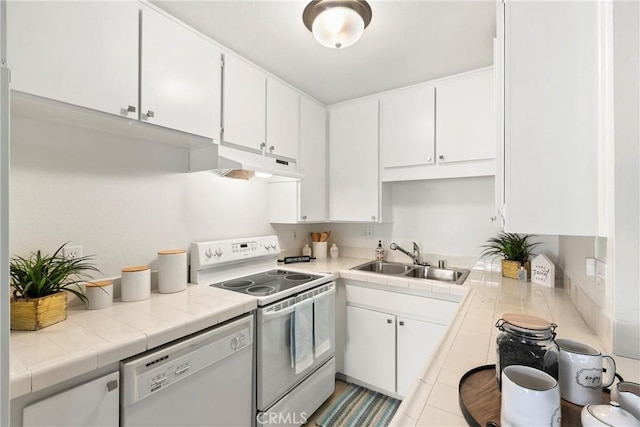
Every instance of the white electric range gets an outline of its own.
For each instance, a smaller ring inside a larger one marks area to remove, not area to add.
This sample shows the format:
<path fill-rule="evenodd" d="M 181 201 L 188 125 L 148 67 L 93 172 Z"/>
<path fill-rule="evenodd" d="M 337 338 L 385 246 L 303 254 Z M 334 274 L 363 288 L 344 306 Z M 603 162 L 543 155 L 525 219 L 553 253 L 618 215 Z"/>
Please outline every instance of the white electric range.
<path fill-rule="evenodd" d="M 212 286 L 234 292 L 240 292 L 256 297 L 258 306 L 256 317 L 256 387 L 257 425 L 275 424 L 300 425 L 333 393 L 335 382 L 335 276 L 328 274 L 312 274 L 278 267 L 277 263 L 280 247 L 276 236 L 259 237 L 191 243 L 191 283 Z"/>

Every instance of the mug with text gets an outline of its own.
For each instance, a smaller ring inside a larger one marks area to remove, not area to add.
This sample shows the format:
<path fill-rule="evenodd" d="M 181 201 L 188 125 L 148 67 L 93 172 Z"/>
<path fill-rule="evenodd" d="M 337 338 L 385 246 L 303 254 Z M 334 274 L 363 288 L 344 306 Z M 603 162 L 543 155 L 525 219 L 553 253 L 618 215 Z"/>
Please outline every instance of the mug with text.
<path fill-rule="evenodd" d="M 610 386 L 614 382 L 616 369 L 615 362 L 611 356 L 602 355 L 600 351 L 586 344 L 566 339 L 557 339 L 556 341 L 560 349 L 559 379 L 561 395 L 563 399 L 578 405 L 584 405 L 603 402 L 603 395 L 602 388 Z"/>

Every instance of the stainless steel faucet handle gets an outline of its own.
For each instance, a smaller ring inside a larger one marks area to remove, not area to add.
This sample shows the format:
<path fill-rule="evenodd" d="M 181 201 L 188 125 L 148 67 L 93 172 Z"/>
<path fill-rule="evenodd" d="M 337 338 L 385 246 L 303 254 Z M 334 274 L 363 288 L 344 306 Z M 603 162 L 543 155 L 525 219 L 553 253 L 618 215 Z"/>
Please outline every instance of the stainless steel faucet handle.
<path fill-rule="evenodd" d="M 393 250 L 397 250 L 398 247 L 396 243 L 391 243 L 390 245 L 390 249 Z"/>

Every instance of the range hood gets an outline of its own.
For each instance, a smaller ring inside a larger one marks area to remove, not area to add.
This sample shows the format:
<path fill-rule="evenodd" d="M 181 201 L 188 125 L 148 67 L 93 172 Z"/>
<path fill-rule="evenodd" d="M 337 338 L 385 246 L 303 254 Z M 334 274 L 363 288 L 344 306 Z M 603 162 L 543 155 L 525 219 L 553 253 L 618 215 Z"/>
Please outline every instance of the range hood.
<path fill-rule="evenodd" d="M 297 171 L 297 166 L 295 162 L 290 160 L 279 159 L 272 156 L 227 145 L 223 143 L 192 147 L 190 151 L 190 172 L 210 171 L 222 176 L 233 178 L 249 179 L 256 173 L 267 174 L 273 176 L 272 180 L 301 180 L 304 176 Z"/>

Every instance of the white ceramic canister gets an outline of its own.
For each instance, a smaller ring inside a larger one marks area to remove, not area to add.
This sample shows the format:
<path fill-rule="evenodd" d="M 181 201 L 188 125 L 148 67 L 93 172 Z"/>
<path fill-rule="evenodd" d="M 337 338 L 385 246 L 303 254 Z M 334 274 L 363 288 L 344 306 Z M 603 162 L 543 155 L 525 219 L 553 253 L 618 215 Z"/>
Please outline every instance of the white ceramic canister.
<path fill-rule="evenodd" d="M 124 302 L 133 302 L 148 299 L 150 295 L 150 266 L 133 266 L 131 267 L 122 268 L 121 283 L 121 300 Z"/>
<path fill-rule="evenodd" d="M 186 289 L 187 281 L 187 254 L 185 249 L 175 249 L 173 250 L 162 250 L 158 252 L 158 291 L 161 293 L 173 293 L 182 291 Z"/>
<path fill-rule="evenodd" d="M 85 293 L 88 300 L 87 303 L 87 308 L 91 310 L 103 309 L 112 305 L 113 299 L 113 282 L 110 280 L 99 280 L 97 281 L 87 282 L 85 285 Z"/>

